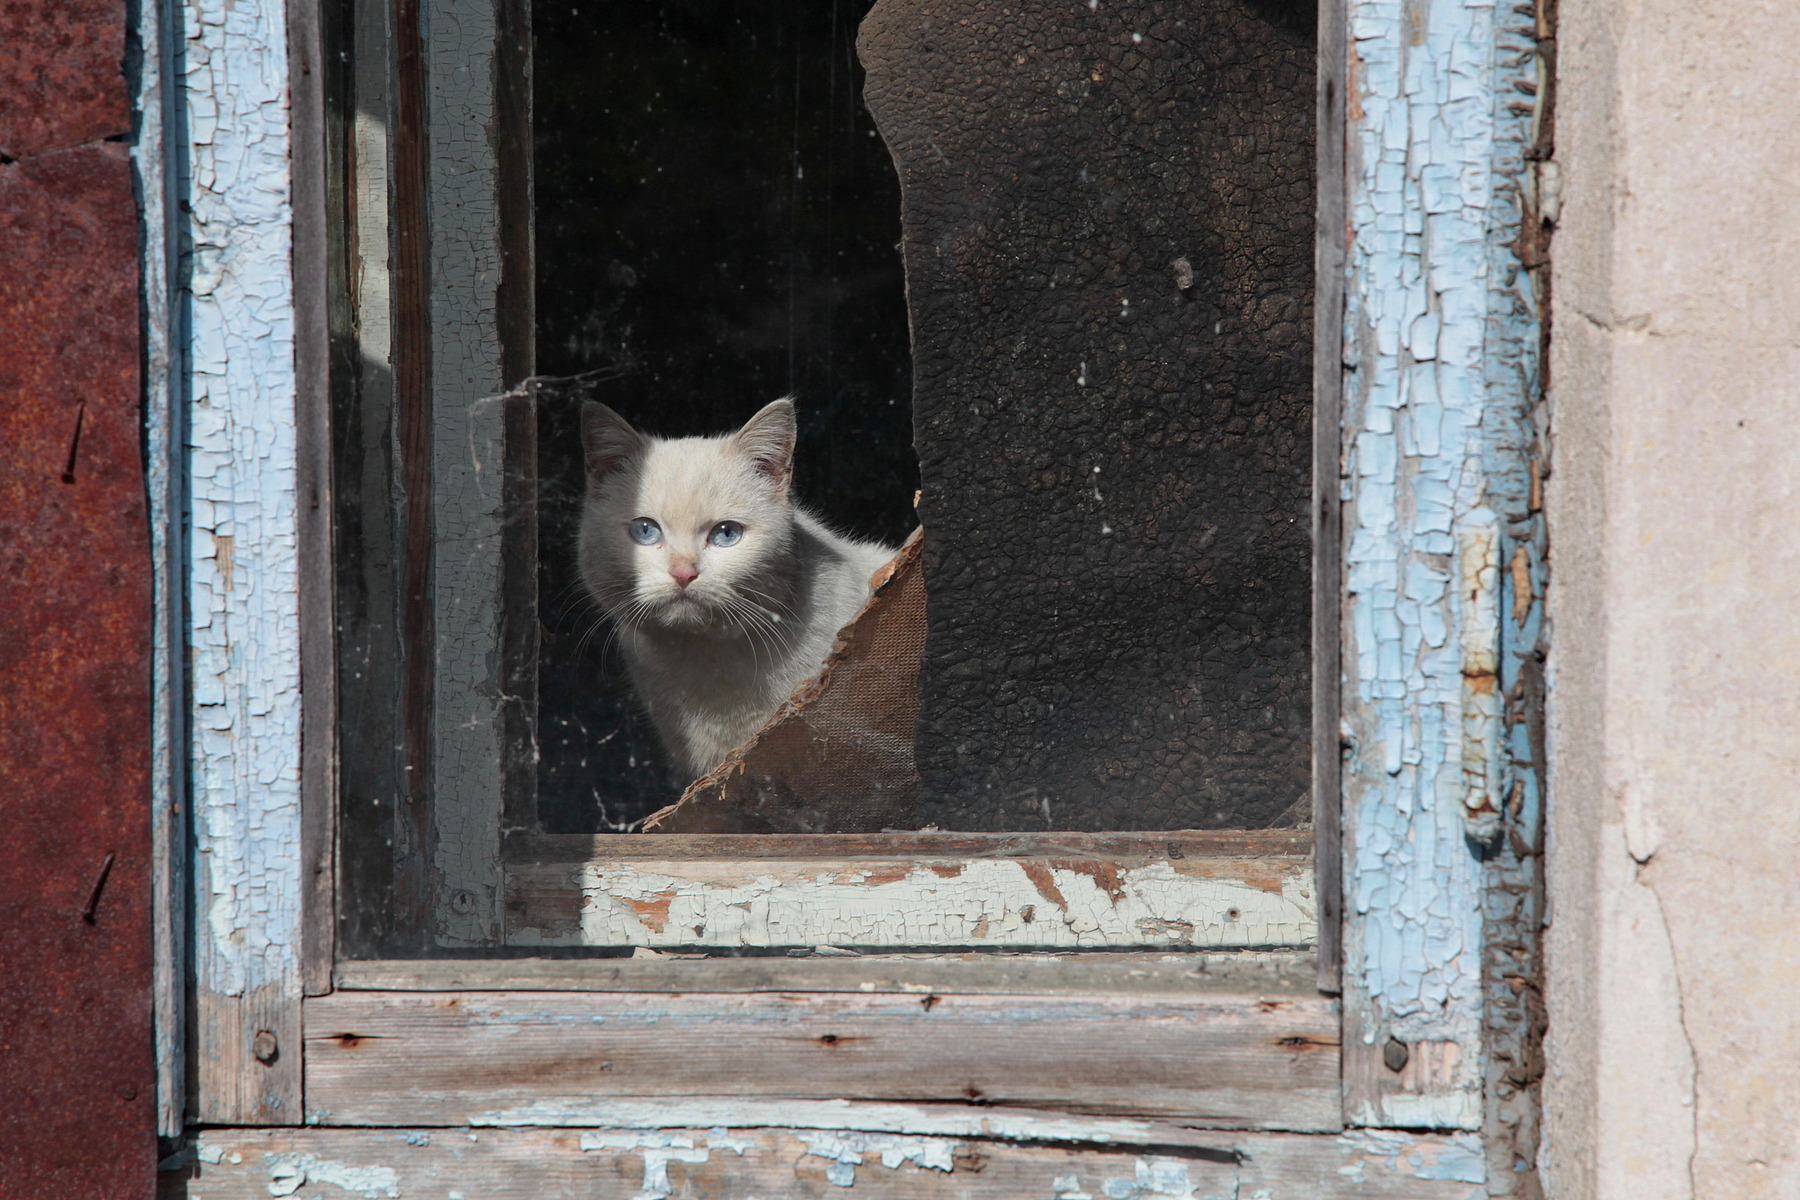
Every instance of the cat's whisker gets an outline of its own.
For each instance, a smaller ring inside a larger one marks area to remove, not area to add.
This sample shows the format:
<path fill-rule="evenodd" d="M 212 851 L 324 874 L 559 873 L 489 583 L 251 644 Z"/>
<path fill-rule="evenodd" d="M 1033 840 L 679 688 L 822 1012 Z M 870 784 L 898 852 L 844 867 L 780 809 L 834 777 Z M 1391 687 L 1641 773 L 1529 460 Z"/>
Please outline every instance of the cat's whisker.
<path fill-rule="evenodd" d="M 792 606 L 774 597 L 756 591 L 741 583 L 736 589 L 739 594 L 756 603 L 759 607 L 772 614 L 783 619 L 789 619 L 795 615 Z"/>

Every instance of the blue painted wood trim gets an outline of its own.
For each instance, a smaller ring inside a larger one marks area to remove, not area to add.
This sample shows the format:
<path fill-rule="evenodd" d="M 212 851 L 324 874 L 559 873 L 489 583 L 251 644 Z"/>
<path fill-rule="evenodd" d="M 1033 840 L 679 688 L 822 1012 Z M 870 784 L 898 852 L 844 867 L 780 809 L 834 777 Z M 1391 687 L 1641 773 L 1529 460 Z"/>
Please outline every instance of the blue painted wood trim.
<path fill-rule="evenodd" d="M 1535 641 L 1535 610 L 1508 632 L 1513 551 L 1527 544 L 1527 571 L 1542 569 L 1541 544 L 1520 535 L 1530 492 L 1529 417 L 1538 388 L 1539 313 L 1515 249 L 1521 218 L 1520 181 L 1532 132 L 1530 96 L 1513 85 L 1535 71 L 1533 45 L 1512 29 L 1521 19 L 1493 4 L 1462 0 L 1350 0 L 1349 205 L 1343 431 L 1346 600 L 1344 629 L 1345 993 L 1349 1055 L 1377 1053 L 1391 1038 L 1415 1049 L 1413 1067 L 1351 1094 L 1349 1119 L 1358 1124 L 1475 1128 L 1482 1124 L 1484 893 L 1493 849 L 1504 841 L 1514 774 L 1504 694 L 1516 682 L 1523 640 Z"/>
<path fill-rule="evenodd" d="M 187 473 L 187 631 L 192 705 L 191 760 L 196 906 L 195 982 L 202 991 L 224 996 L 297 989 L 300 921 L 300 675 L 297 568 L 294 318 L 285 5 L 279 0 L 195 0 L 182 8 L 183 128 L 173 132 L 184 169 L 187 337 L 184 375 Z"/>

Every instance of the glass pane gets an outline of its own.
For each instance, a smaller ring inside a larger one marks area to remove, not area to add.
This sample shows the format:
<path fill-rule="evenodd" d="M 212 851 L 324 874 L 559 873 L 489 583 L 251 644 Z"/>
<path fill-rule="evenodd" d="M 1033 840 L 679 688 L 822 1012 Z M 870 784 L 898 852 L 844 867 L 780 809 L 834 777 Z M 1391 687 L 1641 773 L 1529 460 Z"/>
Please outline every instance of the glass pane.
<path fill-rule="evenodd" d="M 572 832 L 625 827 L 669 803 L 683 784 L 623 671 L 617 640 L 579 578 L 573 553 L 585 487 L 579 419 L 580 399 L 600 399 L 635 427 L 671 439 L 733 430 L 769 401 L 792 394 L 799 414 L 793 497 L 844 533 L 896 547 L 912 528 L 917 471 L 911 446 L 910 363 L 901 259 L 898 180 L 861 96 L 862 75 L 852 43 L 867 0 L 738 5 L 691 1 L 624 5 L 540 3 L 534 12 L 538 367 L 552 377 L 611 369 L 620 375 L 541 409 L 539 446 L 542 625 L 538 816 L 547 832 Z"/>
<path fill-rule="evenodd" d="M 932 925 L 953 945 L 1253 945 L 1310 938 L 1302 838 L 1205 832 L 1293 829 L 1309 820 L 1314 69 L 1310 6 L 1272 1 L 969 4 L 950 17 L 922 0 L 602 5 L 556 0 L 343 0 L 337 35 L 352 47 L 339 156 L 345 195 L 336 408 L 346 946 L 365 954 L 422 946 L 811 944 L 731 914 L 759 904 L 718 860 L 756 858 L 797 897 L 822 880 L 808 855 L 847 855 L 935 896 L 916 864 L 1040 856 L 1041 866 L 967 867 L 1003 904 Z M 1257 901 L 1204 896 L 1193 855 L 1273 855 Z M 1098 935 L 1067 916 L 1077 883 L 1112 898 Z M 873 916 L 845 938 L 931 943 Z M 1199 890 L 1162 902 L 1133 870 Z M 732 835 L 810 835 L 759 849 Z M 1068 917 L 1051 932 L 1033 922 L 1045 902 Z"/>

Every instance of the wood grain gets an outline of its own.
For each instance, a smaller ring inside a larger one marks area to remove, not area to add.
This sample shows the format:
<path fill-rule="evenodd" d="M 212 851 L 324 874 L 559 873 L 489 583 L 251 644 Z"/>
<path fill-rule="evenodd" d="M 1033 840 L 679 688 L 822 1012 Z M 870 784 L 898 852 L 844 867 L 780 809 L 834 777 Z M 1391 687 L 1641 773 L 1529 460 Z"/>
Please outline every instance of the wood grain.
<path fill-rule="evenodd" d="M 1335 992 L 1340 986 L 1342 895 L 1341 711 L 1342 527 L 1339 481 L 1342 469 L 1344 274 L 1346 254 L 1345 93 L 1348 64 L 1348 32 L 1343 0 L 1320 0 L 1318 14 L 1316 186 L 1317 224 L 1315 252 L 1313 376 L 1314 396 L 1312 534 L 1313 553 L 1312 686 L 1313 701 L 1311 747 L 1317 893 L 1319 898 L 1318 979 L 1321 990 Z"/>
<path fill-rule="evenodd" d="M 308 1122 L 351 1125 L 462 1124 L 523 1123 L 580 1123 L 617 1102 L 690 1098 L 823 1100 L 846 1099 L 1012 1105 L 1069 1112 L 1164 1117 L 1217 1128 L 1335 1130 L 1340 1120 L 1337 1013 L 1331 1001 L 1214 995 L 1182 997 L 775 994 L 701 995 L 510 992 L 338 993 L 306 1003 L 305 1089 Z"/>
<path fill-rule="evenodd" d="M 1107 858 L 1126 864 L 1185 858 L 1236 858 L 1309 857 L 1313 850 L 1312 830 L 1299 828 L 1245 831 L 1176 830 L 1147 833 L 1026 833 L 900 832 L 869 834 L 806 834 L 750 835 L 684 834 L 518 835 L 505 839 L 503 853 L 506 863 L 577 863 L 603 859 L 636 859 L 889 858 L 915 856 L 946 858 Z"/>
<path fill-rule="evenodd" d="M 654 957 L 380 960 L 339 963 L 336 976 L 337 987 L 365 991 L 624 991 L 701 993 L 781 991 L 998 994 L 1222 992 L 1281 998 L 1314 994 L 1313 956 L 1307 952 L 1002 954 L 997 953 L 728 956 L 665 955 Z"/>
<path fill-rule="evenodd" d="M 331 287 L 328 261 L 340 231 L 331 228 L 327 181 L 328 135 L 321 14 L 317 3 L 295 3 L 288 8 L 288 26 L 293 188 L 293 236 L 299 569 L 298 576 L 302 688 L 300 888 L 302 915 L 300 962 L 303 988 L 308 995 L 329 991 L 336 929 L 335 852 L 337 777 L 337 648 L 333 580 L 330 340 Z"/>
<path fill-rule="evenodd" d="M 823 1200 L 852 1195 L 928 1200 L 1019 1200 L 1026 1197 L 1177 1196 L 1205 1200 L 1473 1200 L 1484 1195 L 1478 1155 L 1469 1138 L 1400 1133 L 1331 1135 L 1220 1134 L 1208 1145 L 1157 1148 L 1023 1145 L 994 1140 L 783 1129 L 371 1129 L 204 1130 L 161 1178 L 164 1200 L 258 1200 L 269 1195 L 478 1196 L 485 1200 L 588 1200 L 592 1197 L 757 1196 Z"/>

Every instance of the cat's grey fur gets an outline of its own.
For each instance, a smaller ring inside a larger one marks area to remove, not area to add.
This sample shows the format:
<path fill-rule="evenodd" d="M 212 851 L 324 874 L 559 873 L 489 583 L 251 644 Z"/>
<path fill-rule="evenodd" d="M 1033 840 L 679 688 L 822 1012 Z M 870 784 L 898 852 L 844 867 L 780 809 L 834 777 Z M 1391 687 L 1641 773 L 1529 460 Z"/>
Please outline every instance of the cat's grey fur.
<path fill-rule="evenodd" d="M 734 434 L 666 440 L 641 434 L 603 403 L 584 403 L 581 422 L 588 482 L 577 547 L 581 581 L 614 625 L 635 692 L 645 706 L 676 769 L 687 778 L 701 777 L 752 736 L 803 681 L 821 667 L 838 633 L 869 597 L 871 575 L 895 554 L 894 549 L 837 535 L 790 499 L 795 435 L 794 405 L 786 398 L 767 405 Z M 633 542 L 630 525 L 641 517 L 657 522 L 662 540 L 653 546 Z M 742 525 L 741 540 L 730 546 L 709 545 L 709 535 L 723 521 Z"/>

